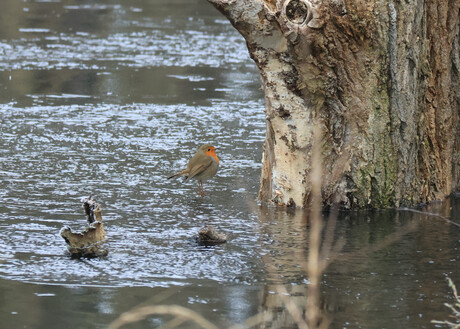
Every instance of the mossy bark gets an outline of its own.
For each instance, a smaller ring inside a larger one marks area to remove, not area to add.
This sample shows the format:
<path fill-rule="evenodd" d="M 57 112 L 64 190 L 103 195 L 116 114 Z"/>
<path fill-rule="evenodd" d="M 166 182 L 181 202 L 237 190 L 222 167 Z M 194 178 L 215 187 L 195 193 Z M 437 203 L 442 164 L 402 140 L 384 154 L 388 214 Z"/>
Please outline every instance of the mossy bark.
<path fill-rule="evenodd" d="M 323 201 L 325 205 L 337 202 L 348 208 L 401 206 L 442 199 L 460 187 L 460 91 L 459 2 L 418 0 L 407 2 L 375 0 L 363 1 L 326 0 L 322 1 L 292 0 L 208 0 L 225 15 L 246 40 L 250 55 L 259 69 L 265 94 L 267 127 L 259 198 L 263 201 L 290 206 L 307 206 L 311 193 L 310 177 L 313 128 L 320 125 L 323 133 Z"/>

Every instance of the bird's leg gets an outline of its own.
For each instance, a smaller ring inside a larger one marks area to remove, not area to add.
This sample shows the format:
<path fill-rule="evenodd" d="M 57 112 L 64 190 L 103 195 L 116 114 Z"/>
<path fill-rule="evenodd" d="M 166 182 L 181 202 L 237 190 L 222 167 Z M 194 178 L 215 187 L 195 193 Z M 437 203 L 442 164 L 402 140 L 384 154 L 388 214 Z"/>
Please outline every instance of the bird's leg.
<path fill-rule="evenodd" d="M 199 191 L 198 194 L 203 197 L 205 194 L 205 192 L 203 188 L 202 182 L 200 179 L 198 182 Z"/>

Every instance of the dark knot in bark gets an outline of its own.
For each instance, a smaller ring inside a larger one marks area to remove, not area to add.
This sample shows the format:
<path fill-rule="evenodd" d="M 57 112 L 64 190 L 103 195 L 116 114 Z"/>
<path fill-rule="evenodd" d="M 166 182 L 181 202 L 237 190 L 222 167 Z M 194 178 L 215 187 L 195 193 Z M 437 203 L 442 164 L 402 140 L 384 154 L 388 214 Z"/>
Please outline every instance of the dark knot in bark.
<path fill-rule="evenodd" d="M 287 19 L 293 24 L 301 25 L 306 24 L 311 20 L 312 15 L 310 6 L 308 2 L 304 0 L 287 0 L 284 5 L 284 12 Z"/>

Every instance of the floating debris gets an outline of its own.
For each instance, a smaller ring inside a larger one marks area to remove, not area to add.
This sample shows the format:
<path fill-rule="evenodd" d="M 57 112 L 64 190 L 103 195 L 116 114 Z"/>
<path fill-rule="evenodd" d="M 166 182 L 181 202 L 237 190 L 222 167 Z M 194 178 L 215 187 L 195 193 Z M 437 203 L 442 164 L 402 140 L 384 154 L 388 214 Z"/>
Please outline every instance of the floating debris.
<path fill-rule="evenodd" d="M 64 239 L 68 245 L 68 250 L 73 258 L 77 258 L 84 257 L 88 258 L 99 257 L 108 255 L 108 250 L 102 247 L 106 240 L 106 233 L 102 221 L 101 206 L 93 200 L 91 196 L 87 199 L 82 200 L 85 213 L 87 218 L 88 226 L 83 232 L 72 232 L 71 228 L 67 226 L 61 229 L 60 234 Z"/>
<path fill-rule="evenodd" d="M 221 244 L 227 242 L 227 235 L 226 235 L 222 233 L 218 233 L 212 226 L 208 226 L 208 227 L 203 228 L 199 231 L 198 236 L 196 239 L 199 244 L 206 245 L 210 245 Z"/>

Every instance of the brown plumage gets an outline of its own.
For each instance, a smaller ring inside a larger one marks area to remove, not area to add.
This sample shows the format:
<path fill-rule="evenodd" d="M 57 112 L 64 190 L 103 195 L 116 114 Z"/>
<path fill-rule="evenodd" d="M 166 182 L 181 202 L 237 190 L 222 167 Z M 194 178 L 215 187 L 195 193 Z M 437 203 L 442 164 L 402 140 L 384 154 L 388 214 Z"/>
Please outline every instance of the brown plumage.
<path fill-rule="evenodd" d="M 216 173 L 218 169 L 219 164 L 219 160 L 217 156 L 215 151 L 215 147 L 209 144 L 205 144 L 198 149 L 196 153 L 189 161 L 187 165 L 186 169 L 171 176 L 167 179 L 183 175 L 187 177 L 185 181 L 192 179 L 198 180 L 199 190 L 199 195 L 204 195 L 204 191 L 202 186 L 202 182 L 207 180 L 213 177 Z"/>

